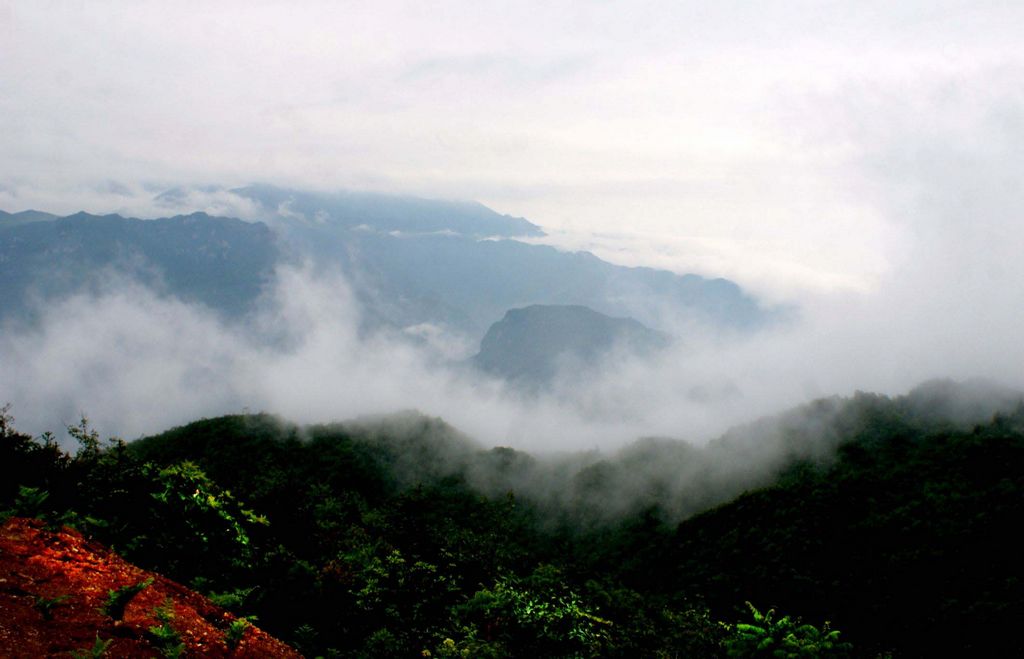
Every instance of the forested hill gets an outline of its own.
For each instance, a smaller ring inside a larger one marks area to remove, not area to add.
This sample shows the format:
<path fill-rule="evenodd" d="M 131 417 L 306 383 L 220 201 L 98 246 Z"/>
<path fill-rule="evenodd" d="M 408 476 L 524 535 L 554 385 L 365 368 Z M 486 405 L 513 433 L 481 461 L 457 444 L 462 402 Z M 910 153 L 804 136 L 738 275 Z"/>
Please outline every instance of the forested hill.
<path fill-rule="evenodd" d="M 1019 656 L 1024 647 L 1013 626 L 1024 614 L 1024 571 L 1016 557 L 1016 530 L 1024 511 L 1024 408 L 1017 393 L 984 384 L 932 383 L 898 399 L 868 394 L 829 399 L 744 427 L 702 448 L 670 440 L 646 440 L 609 455 L 530 456 L 511 449 L 484 449 L 440 420 L 411 413 L 331 425 L 300 426 L 263 414 L 206 419 L 134 443 L 105 445 L 84 425 L 72 429 L 82 449 L 70 457 L 49 441 L 20 435 L 4 416 L 0 460 L 0 509 L 78 526 L 139 564 L 213 595 L 242 615 L 256 614 L 263 628 L 313 655 L 355 656 L 584 656 L 760 656 L 759 645 L 817 656 Z"/>

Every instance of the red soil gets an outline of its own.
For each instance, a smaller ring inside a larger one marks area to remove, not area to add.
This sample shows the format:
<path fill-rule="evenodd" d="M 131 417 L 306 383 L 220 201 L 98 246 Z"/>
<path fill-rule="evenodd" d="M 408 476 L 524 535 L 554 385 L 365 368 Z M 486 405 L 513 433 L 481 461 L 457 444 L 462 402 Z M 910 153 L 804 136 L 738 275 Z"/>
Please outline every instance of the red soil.
<path fill-rule="evenodd" d="M 185 645 L 184 657 L 230 657 L 234 658 L 301 657 L 298 652 L 250 624 L 235 648 L 229 648 L 224 636 L 235 616 L 212 604 L 207 598 L 173 581 L 131 565 L 111 551 L 68 528 L 57 531 L 46 530 L 42 522 L 12 517 L 0 527 L 0 656 L 13 658 L 68 657 L 73 650 L 91 650 L 97 637 L 113 640 L 103 657 L 162 657 L 150 628 L 161 626 L 156 610 L 166 604 L 174 613 L 169 622 Z M 150 578 L 154 581 L 127 602 L 122 620 L 115 620 L 101 611 L 110 591 L 138 584 Z M 56 598 L 65 598 L 49 606 Z"/>

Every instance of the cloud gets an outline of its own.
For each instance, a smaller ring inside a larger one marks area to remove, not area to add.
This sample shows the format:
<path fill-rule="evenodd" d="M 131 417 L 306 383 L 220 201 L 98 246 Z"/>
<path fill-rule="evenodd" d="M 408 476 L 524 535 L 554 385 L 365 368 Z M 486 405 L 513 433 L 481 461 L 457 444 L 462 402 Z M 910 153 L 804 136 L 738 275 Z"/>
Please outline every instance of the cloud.
<path fill-rule="evenodd" d="M 0 331 L 0 393 L 36 431 L 86 410 L 110 432 L 132 435 L 231 409 L 264 407 L 303 422 L 414 407 L 443 416 L 486 443 L 531 447 L 612 445 L 645 433 L 704 439 L 732 424 L 822 395 L 863 389 L 897 393 L 929 377 L 986 375 L 1020 385 L 1024 234 L 1018 184 L 1024 173 L 1024 49 L 1019 38 L 1024 8 L 1002 2 L 790 3 L 744 9 L 704 3 L 454 4 L 441 11 L 393 2 L 369 9 L 343 3 L 165 6 L 146 4 L 88 10 L 23 2 L 0 13 L 0 117 L 0 208 L 125 213 L 146 217 L 197 209 L 258 220 L 260 212 L 221 189 L 256 180 L 323 189 L 343 187 L 476 199 L 543 225 L 561 245 L 592 248 L 614 261 L 731 277 L 773 300 L 799 300 L 802 322 L 740 341 L 687 335 L 674 352 L 653 366 L 628 361 L 538 402 L 517 400 L 499 386 L 438 365 L 440 354 L 466 350 L 431 328 L 418 328 L 419 337 L 359 336 L 358 311 L 340 280 L 283 270 L 258 332 L 222 324 L 201 311 L 130 286 L 53 306 L 39 331 Z M 173 203 L 153 196 L 176 185 L 191 191 Z"/>
<path fill-rule="evenodd" d="M 0 333 L 0 398 L 11 401 L 24 426 L 38 432 L 88 412 L 106 432 L 133 436 L 206 415 L 261 408 L 300 421 L 325 421 L 412 408 L 443 417 L 486 444 L 534 449 L 612 447 L 647 434 L 703 441 L 734 425 L 822 396 L 865 390 L 899 394 L 927 378 L 986 376 L 1024 387 L 1018 366 L 1024 359 L 1019 336 L 1024 313 L 1015 301 L 1024 298 L 1024 210 L 1016 186 L 1024 167 L 1024 98 L 1004 91 L 1023 78 L 1019 69 L 999 67 L 954 84 L 872 85 L 836 89 L 812 105 L 830 108 L 831 128 L 810 124 L 802 138 L 812 145 L 839 140 L 849 144 L 844 166 L 852 192 L 885 221 L 893 236 L 877 286 L 842 292 L 819 290 L 801 296 L 800 322 L 744 338 L 705 336 L 675 327 L 682 341 L 655 363 L 614 359 L 583 381 L 567 377 L 551 396 L 524 400 L 490 381 L 446 365 L 473 348 L 437 327 L 420 326 L 403 333 L 360 334 L 360 310 L 342 278 L 284 268 L 253 326 L 226 325 L 205 312 L 117 280 L 98 298 L 76 297 L 46 309 L 38 329 L 6 327 Z M 183 212 L 193 207 L 257 214 L 224 189 L 212 187 L 155 202 L 144 183 L 91 189 L 98 204 L 113 196 L 152 213 Z M 609 250 L 633 247 L 618 235 L 589 237 Z M 123 186 L 139 192 L 125 201 Z"/>
<path fill-rule="evenodd" d="M 413 3 L 306 3 L 129 4 L 85 6 L 8 2 L 0 22 L 0 114 L 6 118 L 0 144 L 0 201 L 8 211 L 36 206 L 60 212 L 116 210 L 126 203 L 115 191 L 96 189 L 113 180 L 120 186 L 241 185 L 255 180 L 326 189 L 342 187 L 434 197 L 477 199 L 555 230 L 583 235 L 595 231 L 637 233 L 637 259 L 662 235 L 682 236 L 698 247 L 721 244 L 725 259 L 692 258 L 692 248 L 656 257 L 678 269 L 724 267 L 719 273 L 787 295 L 821 288 L 856 290 L 876 286 L 888 263 L 876 256 L 892 238 L 889 226 L 847 178 L 850 150 L 860 148 L 857 135 L 807 140 L 808 125 L 834 130 L 837 109 L 829 90 L 858 95 L 858 83 L 901 89 L 982 79 L 986 70 L 1024 63 L 1019 31 L 1024 10 L 1010 2 L 772 3 L 753 7 L 687 2 L 532 3 L 458 2 L 427 10 Z M 906 94 L 896 93 L 874 105 L 845 107 L 853 122 L 871 125 L 901 112 Z M 1013 78 L 993 81 L 1007 93 Z M 926 123 L 932 108 L 917 114 Z"/>

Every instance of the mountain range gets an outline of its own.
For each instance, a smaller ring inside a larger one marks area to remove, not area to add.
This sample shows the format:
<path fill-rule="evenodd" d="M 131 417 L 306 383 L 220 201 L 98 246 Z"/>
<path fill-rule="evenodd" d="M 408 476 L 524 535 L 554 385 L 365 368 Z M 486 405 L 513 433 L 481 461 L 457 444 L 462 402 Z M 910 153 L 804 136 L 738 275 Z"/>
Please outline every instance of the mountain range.
<path fill-rule="evenodd" d="M 63 217 L 39 211 L 0 212 L 0 321 L 32 321 L 43 304 L 74 294 L 103 292 L 127 278 L 164 295 L 205 306 L 228 319 L 243 319 L 256 308 L 279 266 L 304 264 L 320 273 L 341 272 L 360 304 L 364 329 L 434 327 L 463 338 L 471 346 L 485 339 L 477 365 L 515 379 L 529 372 L 535 381 L 548 380 L 557 354 L 586 360 L 618 343 L 611 336 L 622 330 L 648 347 L 660 341 L 649 328 L 703 326 L 717 332 L 750 332 L 782 318 L 782 311 L 765 307 L 730 280 L 646 268 L 615 265 L 586 252 L 569 252 L 529 241 L 541 239 L 544 231 L 525 219 L 497 213 L 480 204 L 350 192 L 318 193 L 256 185 L 223 192 L 245 203 L 256 220 L 244 220 L 193 212 L 150 220 L 82 212 Z M 565 327 L 540 334 L 536 325 L 520 325 L 517 349 L 532 345 L 518 375 L 498 366 L 491 356 L 516 319 L 538 320 L 543 307 L 549 317 L 560 307 Z M 153 202 L 168 209 L 188 206 L 190 189 L 175 189 L 158 195 Z M 527 315 L 506 312 L 532 307 Z M 574 342 L 579 344 L 567 353 L 565 347 Z M 616 325 L 609 318 L 626 319 Z"/>

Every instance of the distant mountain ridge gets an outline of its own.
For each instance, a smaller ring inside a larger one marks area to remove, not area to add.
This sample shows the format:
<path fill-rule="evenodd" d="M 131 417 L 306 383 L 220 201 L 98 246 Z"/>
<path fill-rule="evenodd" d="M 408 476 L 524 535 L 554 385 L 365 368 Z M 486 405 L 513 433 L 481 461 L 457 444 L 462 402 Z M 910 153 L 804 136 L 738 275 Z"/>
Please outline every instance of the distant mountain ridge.
<path fill-rule="evenodd" d="M 34 222 L 58 220 L 58 216 L 52 214 L 34 210 L 27 210 L 15 213 L 11 213 L 0 210 L 0 227 L 9 226 L 14 226 Z"/>
<path fill-rule="evenodd" d="M 0 319 L 29 313 L 32 299 L 46 300 L 93 288 L 112 272 L 124 273 L 159 291 L 192 302 L 200 302 L 228 316 L 237 317 L 250 311 L 279 264 L 304 261 L 344 275 L 361 305 L 365 326 L 403 328 L 430 324 L 476 341 L 509 309 L 535 305 L 582 305 L 607 316 L 632 318 L 654 328 L 696 323 L 721 331 L 750 331 L 774 320 L 778 312 L 764 308 L 732 281 L 610 264 L 587 252 L 565 252 L 550 246 L 521 242 L 514 237 L 543 235 L 539 227 L 523 219 L 499 214 L 477 203 L 437 201 L 362 193 L 316 193 L 265 186 L 248 186 L 227 193 L 259 205 L 266 222 L 251 222 L 196 213 L 154 220 L 136 220 L 114 215 L 99 216 L 82 213 L 62 218 L 37 211 L 0 215 Z M 174 207 L 188 202 L 188 189 L 163 192 L 155 201 Z"/>
<path fill-rule="evenodd" d="M 198 213 L 154 220 L 141 220 L 112 215 L 79 214 L 0 227 L 0 317 L 25 313 L 34 297 L 45 299 L 101 289 L 113 274 L 124 274 L 162 293 L 170 294 L 190 302 L 198 302 L 233 316 L 249 309 L 270 277 L 280 254 L 274 235 L 265 225 Z"/>
<path fill-rule="evenodd" d="M 478 202 L 427 199 L 415 197 L 351 191 L 319 192 L 288 189 L 266 184 L 255 184 L 226 191 L 258 204 L 268 216 L 280 218 L 286 224 L 302 224 L 352 228 L 365 226 L 379 231 L 413 233 L 455 232 L 472 238 L 543 236 L 544 232 L 537 226 L 522 218 L 498 213 Z M 187 198 L 188 189 L 174 189 L 157 195 L 156 201 L 175 206 Z M 217 188 L 206 188 L 209 193 Z"/>

